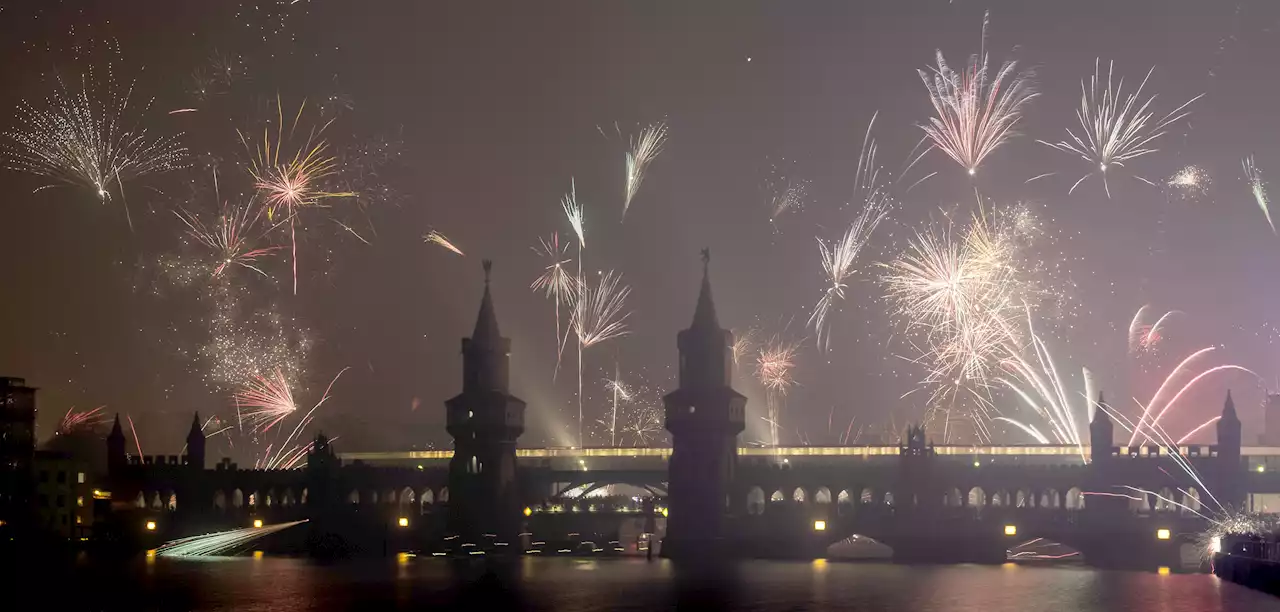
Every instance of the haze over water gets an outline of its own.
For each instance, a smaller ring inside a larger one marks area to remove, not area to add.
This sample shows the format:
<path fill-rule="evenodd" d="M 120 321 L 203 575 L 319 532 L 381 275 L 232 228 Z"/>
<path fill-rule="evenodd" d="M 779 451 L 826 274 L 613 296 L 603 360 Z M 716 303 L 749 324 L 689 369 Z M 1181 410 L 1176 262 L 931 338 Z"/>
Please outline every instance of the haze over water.
<path fill-rule="evenodd" d="M 498 574 L 485 575 L 482 564 L 459 564 L 432 558 L 406 557 L 322 565 L 305 559 L 269 558 L 157 559 L 113 566 L 84 564 L 63 597 L 77 598 L 75 609 L 151 610 L 156 609 L 261 611 L 265 612 L 450 608 L 475 610 L 532 609 L 578 612 L 616 610 L 690 609 L 781 610 L 828 609 L 959 612 L 1056 611 L 1280 612 L 1280 600 L 1221 580 L 1211 575 L 1102 570 L 1077 565 L 1041 566 L 915 566 L 869 563 L 750 561 L 738 563 L 715 575 L 678 569 L 667 561 L 522 558 Z"/>

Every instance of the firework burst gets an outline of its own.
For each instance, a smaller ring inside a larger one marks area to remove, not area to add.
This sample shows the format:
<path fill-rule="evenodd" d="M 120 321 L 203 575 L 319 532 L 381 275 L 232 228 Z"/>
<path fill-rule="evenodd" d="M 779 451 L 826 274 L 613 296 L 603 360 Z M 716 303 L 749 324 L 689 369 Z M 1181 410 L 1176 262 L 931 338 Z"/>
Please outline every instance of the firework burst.
<path fill-rule="evenodd" d="M 579 445 L 583 440 L 583 404 L 582 383 L 583 367 L 582 354 L 585 349 L 629 333 L 626 322 L 631 313 L 625 311 L 625 303 L 631 289 L 625 285 L 618 287 L 621 277 L 612 271 L 601 276 L 593 288 L 580 275 L 577 279 L 579 286 L 573 293 L 572 315 L 569 326 L 578 340 L 578 403 Z"/>
<path fill-rule="evenodd" d="M 846 281 L 853 272 L 853 266 L 859 254 L 866 245 L 877 226 L 888 214 L 888 205 L 884 199 L 871 200 L 850 226 L 842 238 L 830 246 L 819 238 L 817 239 L 824 275 L 829 285 L 817 303 L 808 323 L 813 326 L 817 335 L 818 347 L 828 351 L 830 342 L 830 329 L 827 319 L 831 309 L 840 301 L 844 299 L 844 292 Z"/>
<path fill-rule="evenodd" d="M 92 71 L 81 77 L 80 91 L 72 91 L 60 77 L 52 95 L 39 105 L 24 101 L 18 108 L 17 117 L 20 127 L 4 134 L 10 142 L 3 147 L 10 169 L 42 176 L 53 182 L 36 190 L 62 184 L 85 187 L 103 201 L 110 200 L 113 188 L 122 190 L 123 182 L 146 175 L 178 169 L 185 165 L 186 150 L 172 137 L 150 137 L 140 118 L 150 109 L 150 101 L 142 107 L 138 120 L 132 122 L 128 116 L 132 83 L 119 95 L 108 64 L 108 82 L 105 88 L 99 88 Z M 106 93 L 100 99 L 90 92 L 94 89 L 104 89 Z"/>
<path fill-rule="evenodd" d="M 1022 106 L 1038 95 L 1030 86 L 1030 75 L 1026 72 L 1015 72 L 1016 62 L 1008 61 L 992 73 L 985 50 L 971 57 L 966 70 L 958 73 L 949 68 L 940 50 L 936 54 L 937 66 L 918 72 L 928 91 L 936 114 L 923 129 L 934 145 L 966 169 L 969 175 L 975 175 L 978 167 L 989 154 L 1012 137 L 1021 118 Z M 989 13 L 984 18 L 982 37 L 984 48 L 989 17 Z"/>
<path fill-rule="evenodd" d="M 1082 93 L 1080 107 L 1077 112 L 1081 136 L 1067 128 L 1069 139 L 1053 143 L 1041 140 L 1037 141 L 1064 152 L 1076 154 L 1097 168 L 1083 176 L 1072 185 L 1069 194 L 1085 180 L 1096 172 L 1102 175 L 1105 191 L 1110 199 L 1107 170 L 1114 167 L 1124 167 L 1126 162 L 1157 151 L 1152 145 L 1159 138 L 1165 134 L 1168 126 L 1190 115 L 1186 108 L 1205 94 L 1197 95 L 1158 120 L 1153 120 L 1155 112 L 1148 109 L 1156 96 L 1151 96 L 1142 101 L 1142 91 L 1154 70 L 1150 69 L 1142 82 L 1132 94 L 1123 93 L 1123 78 L 1113 86 L 1112 74 L 1113 62 L 1109 64 L 1105 89 L 1101 89 L 1100 61 L 1095 59 L 1095 72 L 1087 84 L 1081 81 Z M 1154 185 L 1151 181 L 1135 175 L 1139 180 Z"/>
<path fill-rule="evenodd" d="M 270 377 L 256 376 L 239 392 L 232 396 L 241 422 L 248 422 L 253 430 L 267 431 L 298 410 L 290 386 L 281 370 L 277 369 Z"/>
<path fill-rule="evenodd" d="M 578 284 L 564 266 L 571 261 L 566 255 L 569 244 L 561 246 L 557 232 L 552 234 L 551 240 L 540 239 L 540 247 L 533 247 L 533 251 L 547 263 L 542 274 L 530 284 L 530 288 L 535 291 L 542 291 L 545 296 L 553 301 L 555 310 L 555 323 L 557 346 L 557 362 L 555 372 L 558 373 L 563 352 L 564 344 L 561 333 L 561 306 L 572 305 Z"/>
<path fill-rule="evenodd" d="M 424 242 L 438 245 L 460 256 L 466 255 L 443 234 L 435 230 L 432 230 L 423 236 Z"/>
<path fill-rule="evenodd" d="M 1231 371 L 1243 372 L 1259 378 L 1257 374 L 1245 367 L 1233 364 L 1216 365 L 1193 374 L 1192 364 L 1215 350 L 1215 347 L 1206 347 L 1192 353 L 1181 361 L 1164 380 L 1149 401 L 1145 403 L 1138 402 L 1141 414 L 1137 422 L 1131 428 L 1132 433 L 1128 446 L 1135 445 L 1139 436 L 1159 442 L 1161 437 L 1168 437 L 1164 429 L 1159 426 L 1159 422 L 1169 410 L 1178 404 L 1178 400 L 1194 388 L 1204 379 L 1216 373 Z M 1192 433 L 1201 429 L 1197 427 Z"/>
<path fill-rule="evenodd" d="M 332 123 L 332 119 L 318 127 L 314 126 L 300 128 L 306 105 L 304 100 L 286 129 L 282 103 L 276 99 L 276 128 L 274 135 L 269 126 L 264 128 L 261 140 L 250 141 L 243 132 L 238 132 L 241 142 L 250 154 L 249 172 L 254 182 L 254 187 L 270 221 L 274 222 L 278 214 L 288 219 L 294 279 L 293 290 L 297 294 L 297 249 L 296 228 L 299 212 L 304 209 L 318 207 L 327 199 L 356 196 L 351 192 L 330 192 L 323 187 L 325 181 L 338 172 L 338 159 L 331 154 L 324 133 Z"/>
<path fill-rule="evenodd" d="M 206 224 L 196 215 L 182 208 L 173 212 L 187 227 L 187 236 L 210 251 L 215 261 L 212 276 L 219 277 L 231 266 L 237 266 L 268 276 L 259 266 L 259 260 L 282 248 L 277 245 L 255 249 L 252 245 L 256 237 L 252 235 L 262 215 L 261 209 L 251 212 L 250 207 L 225 207 L 215 224 Z"/>
<path fill-rule="evenodd" d="M 640 189 L 648 164 L 661 152 L 667 137 L 667 126 L 663 121 L 643 128 L 637 138 L 631 140 L 631 150 L 626 153 L 626 179 L 623 217 L 624 219 L 633 199 Z"/>
<path fill-rule="evenodd" d="M 1263 213 L 1268 223 L 1274 234 L 1276 234 L 1276 228 L 1269 211 L 1269 202 L 1261 172 L 1254 163 L 1254 158 L 1251 154 L 1242 161 L 1242 165 L 1246 179 L 1248 183 L 1255 202 Z"/>
<path fill-rule="evenodd" d="M 795 383 L 793 372 L 801 342 L 784 341 L 781 337 L 775 336 L 759 348 L 756 361 L 755 376 L 766 391 L 766 421 L 770 428 L 770 446 L 779 446 L 780 411 L 786 396 Z"/>
<path fill-rule="evenodd" d="M 1166 180 L 1165 185 L 1180 194 L 1184 198 L 1197 198 L 1205 196 L 1212 181 L 1211 177 L 1203 168 L 1193 165 L 1188 165 L 1176 172 Z"/>

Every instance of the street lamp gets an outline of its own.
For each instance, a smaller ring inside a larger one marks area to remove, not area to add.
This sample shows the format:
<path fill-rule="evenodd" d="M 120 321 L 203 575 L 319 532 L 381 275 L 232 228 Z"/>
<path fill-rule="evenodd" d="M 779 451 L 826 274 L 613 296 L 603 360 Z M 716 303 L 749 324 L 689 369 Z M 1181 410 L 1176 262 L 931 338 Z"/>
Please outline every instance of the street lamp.
<path fill-rule="evenodd" d="M 399 527 L 409 527 L 409 519 L 406 517 L 400 517 L 398 520 Z"/>
<path fill-rule="evenodd" d="M 814 531 L 826 531 L 826 524 L 825 520 L 815 520 L 813 525 Z"/>
<path fill-rule="evenodd" d="M 1017 529 L 1016 525 L 1004 525 L 1004 534 L 1007 536 L 1013 536 L 1017 535 Z"/>
<path fill-rule="evenodd" d="M 1156 533 L 1157 540 L 1169 540 L 1171 537 L 1171 533 L 1170 529 L 1166 528 L 1159 528 Z"/>
<path fill-rule="evenodd" d="M 256 528 L 262 528 L 264 522 L 260 519 L 254 519 L 253 522 L 253 527 Z"/>
<path fill-rule="evenodd" d="M 145 526 L 146 531 L 155 531 L 157 526 L 155 521 L 146 521 Z"/>

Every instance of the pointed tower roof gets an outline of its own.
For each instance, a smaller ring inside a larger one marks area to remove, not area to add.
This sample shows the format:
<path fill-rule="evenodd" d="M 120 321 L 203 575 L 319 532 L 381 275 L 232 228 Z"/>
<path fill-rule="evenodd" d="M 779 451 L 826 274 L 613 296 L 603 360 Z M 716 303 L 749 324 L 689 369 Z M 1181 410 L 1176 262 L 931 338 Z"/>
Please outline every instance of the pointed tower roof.
<path fill-rule="evenodd" d="M 1097 422 L 1099 418 L 1102 418 L 1109 422 L 1111 421 L 1110 414 L 1101 408 L 1106 405 L 1103 392 L 1099 389 L 1098 397 L 1095 403 L 1090 407 L 1092 412 L 1091 417 L 1091 422 Z"/>
<path fill-rule="evenodd" d="M 116 413 L 111 431 L 109 434 L 109 438 L 114 438 L 118 437 L 122 439 L 124 437 L 118 413 Z"/>
<path fill-rule="evenodd" d="M 195 436 L 204 437 L 202 433 L 203 429 L 201 425 L 198 411 L 193 414 L 193 420 L 188 434 L 188 438 Z"/>
<path fill-rule="evenodd" d="M 702 259 L 704 266 L 704 272 L 700 292 L 690 330 L 700 330 L 719 331 L 720 329 L 713 299 L 709 275 L 710 252 L 705 247 L 702 251 Z"/>
<path fill-rule="evenodd" d="M 484 291 L 474 330 L 471 337 L 471 342 L 476 345 L 487 346 L 495 344 L 501 336 L 490 292 L 490 277 L 492 265 L 492 260 L 484 260 L 483 265 L 485 277 Z"/>
<path fill-rule="evenodd" d="M 1231 421 L 1238 420 L 1230 390 L 1228 390 L 1222 414 L 1222 420 L 1227 421 Z"/>

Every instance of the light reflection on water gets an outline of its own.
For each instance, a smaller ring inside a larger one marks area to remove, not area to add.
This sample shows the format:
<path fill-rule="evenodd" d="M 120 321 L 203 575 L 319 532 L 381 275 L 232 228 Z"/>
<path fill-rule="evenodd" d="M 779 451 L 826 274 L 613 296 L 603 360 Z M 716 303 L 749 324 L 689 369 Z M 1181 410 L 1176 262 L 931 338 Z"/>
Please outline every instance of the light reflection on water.
<path fill-rule="evenodd" d="M 405 609 L 452 607 L 476 610 L 526 608 L 564 610 L 572 612 L 669 608 L 760 610 L 767 611 L 814 607 L 866 610 L 987 612 L 1068 610 L 1084 612 L 1155 610 L 1174 612 L 1280 612 L 1280 600 L 1203 574 L 1098 570 L 1078 565 L 1050 567 L 1007 564 L 1000 566 L 912 566 L 872 563 L 749 561 L 732 564 L 719 571 L 692 570 L 663 561 L 523 557 L 501 566 L 402 555 L 395 558 L 323 564 L 291 558 L 141 559 L 135 564 L 81 565 L 77 591 L 97 593 L 97 606 L 107 597 L 113 609 L 169 609 L 290 611 L 294 610 Z"/>

